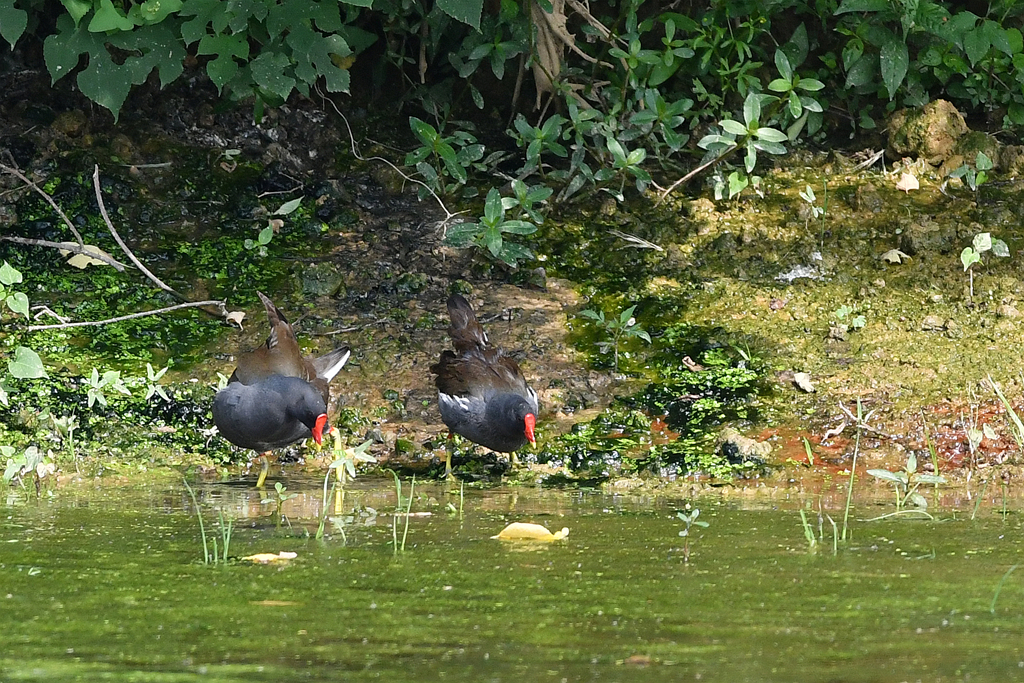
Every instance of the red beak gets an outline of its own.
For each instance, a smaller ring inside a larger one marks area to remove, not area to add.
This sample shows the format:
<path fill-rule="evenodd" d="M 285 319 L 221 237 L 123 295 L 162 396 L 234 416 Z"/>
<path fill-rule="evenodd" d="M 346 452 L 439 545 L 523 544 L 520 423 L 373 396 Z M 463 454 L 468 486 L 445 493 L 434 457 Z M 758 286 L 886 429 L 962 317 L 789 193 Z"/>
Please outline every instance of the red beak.
<path fill-rule="evenodd" d="M 534 430 L 535 430 L 536 417 L 531 413 L 526 415 L 524 419 L 525 427 L 525 434 L 528 440 L 532 444 L 536 444 L 535 434 Z"/>
<path fill-rule="evenodd" d="M 322 414 L 317 417 L 316 422 L 312 431 L 313 438 L 318 445 L 322 443 L 323 435 L 323 430 L 327 422 L 327 414 Z"/>

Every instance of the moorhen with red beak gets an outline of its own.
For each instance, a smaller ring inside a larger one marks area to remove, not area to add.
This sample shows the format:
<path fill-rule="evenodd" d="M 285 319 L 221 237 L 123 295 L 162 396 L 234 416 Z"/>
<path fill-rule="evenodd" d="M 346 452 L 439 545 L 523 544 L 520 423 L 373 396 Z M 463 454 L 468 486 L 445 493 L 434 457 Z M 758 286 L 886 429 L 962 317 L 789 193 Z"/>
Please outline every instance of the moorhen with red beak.
<path fill-rule="evenodd" d="M 326 425 L 330 383 L 348 360 L 351 351 L 345 346 L 318 358 L 302 358 L 294 331 L 281 311 L 262 293 L 257 293 L 265 307 L 271 330 L 268 340 L 257 349 L 241 355 L 227 386 L 216 394 L 213 405 L 214 420 L 221 434 L 234 445 L 260 452 L 263 466 L 257 486 L 262 486 L 268 467 L 266 453 L 312 436 L 317 444 L 321 443 Z"/>
<path fill-rule="evenodd" d="M 463 296 L 454 293 L 446 302 L 451 322 L 449 332 L 455 352 L 446 349 L 430 370 L 435 376 L 440 413 L 444 422 L 451 431 L 491 450 L 511 453 L 528 442 L 535 443 L 534 431 L 539 407 L 538 395 L 528 385 L 517 363 L 500 348 L 491 345 L 471 306 Z M 450 448 L 446 463 L 446 477 L 451 475 Z"/>

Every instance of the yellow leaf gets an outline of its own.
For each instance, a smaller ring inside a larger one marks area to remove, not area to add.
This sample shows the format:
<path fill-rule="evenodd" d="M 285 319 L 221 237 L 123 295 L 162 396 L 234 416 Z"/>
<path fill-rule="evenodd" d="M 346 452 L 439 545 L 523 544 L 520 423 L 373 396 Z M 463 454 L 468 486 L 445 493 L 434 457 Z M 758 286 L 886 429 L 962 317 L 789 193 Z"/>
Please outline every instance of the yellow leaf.
<path fill-rule="evenodd" d="M 904 172 L 896 184 L 896 189 L 905 191 L 907 194 L 911 190 L 916 190 L 920 188 L 920 184 L 916 176 L 909 172 Z"/>
<path fill-rule="evenodd" d="M 281 551 L 279 554 L 267 553 L 260 553 L 240 558 L 244 561 L 250 561 L 255 563 L 266 564 L 280 562 L 290 560 L 298 557 L 296 552 Z"/>
<path fill-rule="evenodd" d="M 492 538 L 503 540 L 525 540 L 548 541 L 560 540 L 568 535 L 569 531 L 567 527 L 553 534 L 545 527 L 537 524 L 516 522 L 509 525 L 498 534 Z"/>
<path fill-rule="evenodd" d="M 230 323 L 232 322 L 238 325 L 239 328 L 242 329 L 242 322 L 244 319 L 246 314 L 242 311 L 231 311 L 225 316 L 227 321 Z"/>
<path fill-rule="evenodd" d="M 90 265 L 109 265 L 108 263 L 92 257 L 88 254 L 97 255 L 101 255 L 110 258 L 112 258 L 108 253 L 93 245 L 83 245 L 87 254 L 76 253 L 66 262 L 70 265 L 80 269 L 84 269 Z M 77 242 L 60 242 L 61 245 L 77 248 L 79 246 Z M 67 256 L 73 252 L 65 249 L 59 249 L 61 256 Z"/>

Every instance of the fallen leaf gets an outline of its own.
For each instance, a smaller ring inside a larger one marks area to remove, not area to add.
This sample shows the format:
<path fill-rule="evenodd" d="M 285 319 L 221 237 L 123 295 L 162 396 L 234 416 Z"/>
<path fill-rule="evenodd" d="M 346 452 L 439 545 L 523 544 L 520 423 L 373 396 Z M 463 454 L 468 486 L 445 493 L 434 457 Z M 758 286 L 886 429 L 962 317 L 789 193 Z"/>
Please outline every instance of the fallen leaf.
<path fill-rule="evenodd" d="M 225 317 L 228 322 L 237 324 L 240 329 L 242 329 L 242 322 L 244 319 L 246 314 L 242 311 L 232 311 L 227 313 Z"/>
<path fill-rule="evenodd" d="M 250 604 L 261 606 L 292 606 L 300 603 L 294 601 L 274 600 L 261 600 L 259 601 L 250 601 Z"/>
<path fill-rule="evenodd" d="M 911 190 L 916 190 L 920 188 L 919 180 L 912 173 L 904 171 L 899 180 L 896 184 L 896 188 L 907 193 Z"/>
<path fill-rule="evenodd" d="M 908 260 L 912 257 L 898 249 L 892 249 L 887 251 L 880 256 L 881 260 L 885 261 L 889 263 L 901 264 L 904 258 Z"/>
<path fill-rule="evenodd" d="M 525 540 L 548 541 L 560 540 L 568 535 L 569 531 L 567 527 L 558 532 L 553 534 L 545 527 L 537 524 L 516 522 L 510 524 L 497 535 L 491 538 L 503 540 Z"/>
<path fill-rule="evenodd" d="M 268 553 L 260 553 L 240 558 L 244 561 L 250 561 L 255 563 L 266 564 L 285 561 L 293 559 L 297 557 L 297 552 L 282 551 L 278 554 Z"/>
<path fill-rule="evenodd" d="M 87 254 L 76 253 L 66 262 L 70 265 L 80 269 L 84 269 L 91 265 L 109 265 L 108 263 L 92 257 L 88 254 L 101 255 L 108 258 L 113 258 L 108 253 L 93 245 L 84 245 L 84 249 Z M 77 242 L 61 242 L 60 245 L 77 248 L 79 246 Z M 67 256 L 73 253 L 66 249 L 59 249 L 60 256 Z"/>
<path fill-rule="evenodd" d="M 805 372 L 798 372 L 794 374 L 794 384 L 806 393 L 815 393 L 815 388 L 811 382 L 811 379 L 809 374 Z"/>

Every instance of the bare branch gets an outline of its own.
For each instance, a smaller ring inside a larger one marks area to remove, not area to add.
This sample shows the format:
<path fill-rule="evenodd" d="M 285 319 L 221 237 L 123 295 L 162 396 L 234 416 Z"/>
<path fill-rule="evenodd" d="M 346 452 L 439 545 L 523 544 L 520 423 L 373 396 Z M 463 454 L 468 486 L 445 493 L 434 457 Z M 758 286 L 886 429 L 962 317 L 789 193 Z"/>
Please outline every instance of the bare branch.
<path fill-rule="evenodd" d="M 676 181 L 661 193 L 655 205 L 656 208 L 675 188 L 691 179 L 708 168 L 714 165 L 739 148 L 738 145 L 734 144 L 717 156 L 694 169 L 681 178 Z"/>
<path fill-rule="evenodd" d="M 66 225 L 74 235 L 80 247 L 86 246 L 81 235 L 60 207 L 56 203 L 51 196 L 40 188 L 17 169 L 15 168 L 0 164 L 0 169 L 19 178 L 23 182 L 34 190 L 46 200 L 62 219 Z"/>
<path fill-rule="evenodd" d="M 0 241 L 6 241 L 19 244 L 48 247 L 63 250 L 72 253 L 82 254 L 94 259 L 101 261 L 113 267 L 120 272 L 125 271 L 125 265 L 103 253 L 89 249 L 87 245 L 76 245 L 70 242 L 64 243 L 12 236 L 0 236 Z"/>
<path fill-rule="evenodd" d="M 161 289 L 173 294 L 181 300 L 186 300 L 183 296 L 157 278 L 133 253 L 127 246 L 120 237 L 109 218 L 102 196 L 99 177 L 99 166 L 94 165 L 93 183 L 98 204 L 103 220 L 117 243 L 137 268 L 142 272 Z"/>
<path fill-rule="evenodd" d="M 26 328 L 31 332 L 50 329 L 60 329 L 78 327 L 97 326 L 164 313 L 184 308 L 217 305 L 220 310 L 219 316 L 223 318 L 226 313 L 225 302 L 218 299 L 198 302 L 189 302 L 159 309 L 126 315 L 99 321 L 76 322 L 46 325 L 33 325 Z"/>

